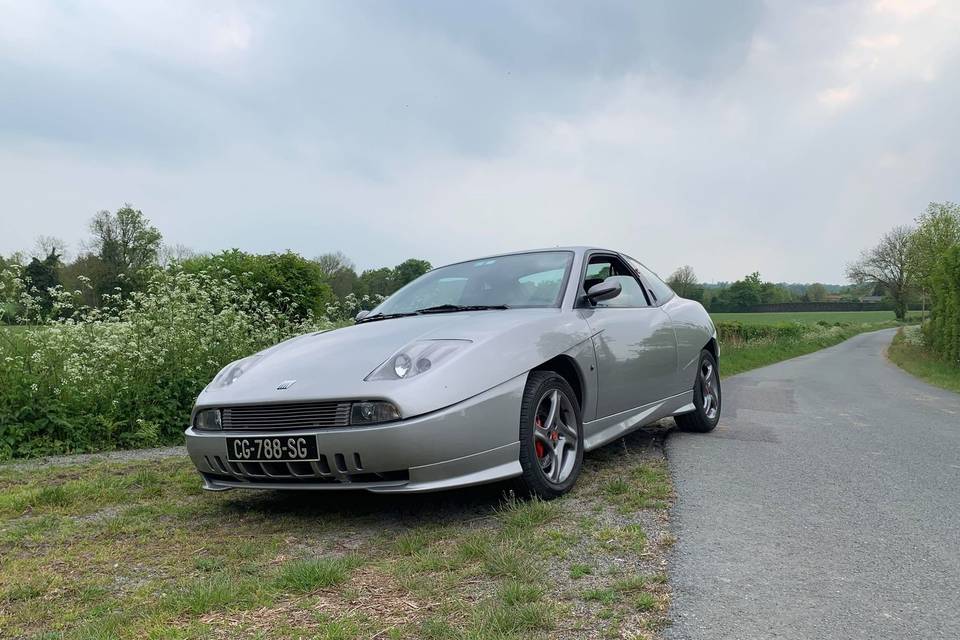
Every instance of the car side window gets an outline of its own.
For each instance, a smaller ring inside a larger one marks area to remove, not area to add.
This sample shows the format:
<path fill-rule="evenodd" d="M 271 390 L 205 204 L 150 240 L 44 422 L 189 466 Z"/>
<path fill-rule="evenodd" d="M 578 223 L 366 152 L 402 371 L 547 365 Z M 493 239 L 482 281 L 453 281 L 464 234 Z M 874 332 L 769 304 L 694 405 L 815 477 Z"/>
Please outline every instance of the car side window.
<path fill-rule="evenodd" d="M 626 258 L 634 269 L 644 280 L 647 284 L 649 294 L 654 304 L 659 305 L 667 301 L 675 295 L 671 288 L 664 282 L 653 272 L 637 261 L 631 258 Z"/>
<path fill-rule="evenodd" d="M 619 282 L 621 286 L 621 292 L 617 297 L 607 300 L 597 302 L 594 306 L 598 308 L 633 308 L 649 306 L 641 284 L 620 259 L 610 256 L 595 256 L 590 259 L 586 268 L 583 283 L 584 293 L 592 287 L 609 279 Z"/>

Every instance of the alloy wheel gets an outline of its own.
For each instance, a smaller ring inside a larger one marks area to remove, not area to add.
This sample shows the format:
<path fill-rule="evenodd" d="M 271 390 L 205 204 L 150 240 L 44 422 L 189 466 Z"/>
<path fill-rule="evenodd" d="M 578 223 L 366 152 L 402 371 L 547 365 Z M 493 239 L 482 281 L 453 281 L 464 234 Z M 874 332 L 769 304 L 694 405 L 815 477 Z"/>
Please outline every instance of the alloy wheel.
<path fill-rule="evenodd" d="M 713 364 L 708 360 L 704 359 L 701 364 L 700 371 L 700 378 L 702 398 L 703 402 L 702 407 L 705 416 L 710 420 L 714 420 L 718 415 L 720 403 L 719 388 L 717 383 L 715 370 Z"/>
<path fill-rule="evenodd" d="M 555 485 L 562 484 L 570 475 L 575 467 L 580 441 L 575 411 L 571 402 L 566 393 L 557 389 L 551 389 L 540 398 L 535 414 L 534 445 L 541 472 L 548 481 Z"/>

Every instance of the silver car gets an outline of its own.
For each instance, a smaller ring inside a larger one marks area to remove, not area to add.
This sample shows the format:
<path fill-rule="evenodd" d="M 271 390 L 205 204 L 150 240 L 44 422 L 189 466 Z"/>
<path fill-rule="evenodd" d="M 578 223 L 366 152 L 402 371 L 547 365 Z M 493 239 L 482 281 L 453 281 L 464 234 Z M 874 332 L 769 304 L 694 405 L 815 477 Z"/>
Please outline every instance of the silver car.
<path fill-rule="evenodd" d="M 398 291 L 369 313 L 360 313 L 354 326 L 296 337 L 226 366 L 198 397 L 186 435 L 187 448 L 206 489 L 364 489 L 375 492 L 425 492 L 514 479 L 529 493 L 548 499 L 566 493 L 577 480 L 584 454 L 646 424 L 673 415 L 681 428 L 707 432 L 716 426 L 721 408 L 717 335 L 711 319 L 699 303 L 680 298 L 648 268 L 621 252 L 574 246 L 485 257 L 434 269 Z"/>

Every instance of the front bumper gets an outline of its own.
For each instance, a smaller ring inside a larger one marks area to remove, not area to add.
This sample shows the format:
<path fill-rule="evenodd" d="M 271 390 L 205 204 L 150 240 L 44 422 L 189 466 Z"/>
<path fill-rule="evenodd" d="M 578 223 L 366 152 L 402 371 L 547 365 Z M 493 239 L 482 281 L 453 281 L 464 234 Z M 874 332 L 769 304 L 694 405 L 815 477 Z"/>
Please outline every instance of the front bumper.
<path fill-rule="evenodd" d="M 234 488 L 328 490 L 361 489 L 376 492 L 408 493 L 433 491 L 497 481 L 520 475 L 518 430 L 521 400 L 526 378 L 524 374 L 457 404 L 423 416 L 377 426 L 284 431 L 244 431 L 210 432 L 188 428 L 185 433 L 188 453 L 203 478 L 204 489 L 223 490 Z M 316 437 L 321 460 L 317 462 L 232 462 L 227 459 L 227 436 L 258 437 Z"/>

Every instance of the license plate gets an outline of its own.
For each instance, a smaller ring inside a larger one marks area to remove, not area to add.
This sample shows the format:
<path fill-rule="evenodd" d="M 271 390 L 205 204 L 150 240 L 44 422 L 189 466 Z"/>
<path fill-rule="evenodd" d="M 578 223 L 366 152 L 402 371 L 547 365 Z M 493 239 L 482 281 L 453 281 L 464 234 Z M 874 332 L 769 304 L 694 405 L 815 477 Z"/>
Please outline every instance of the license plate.
<path fill-rule="evenodd" d="M 232 437 L 227 437 L 228 460 L 237 462 L 304 461 L 319 461 L 317 440 L 315 436 L 289 436 L 287 437 L 252 437 L 248 438 Z"/>

